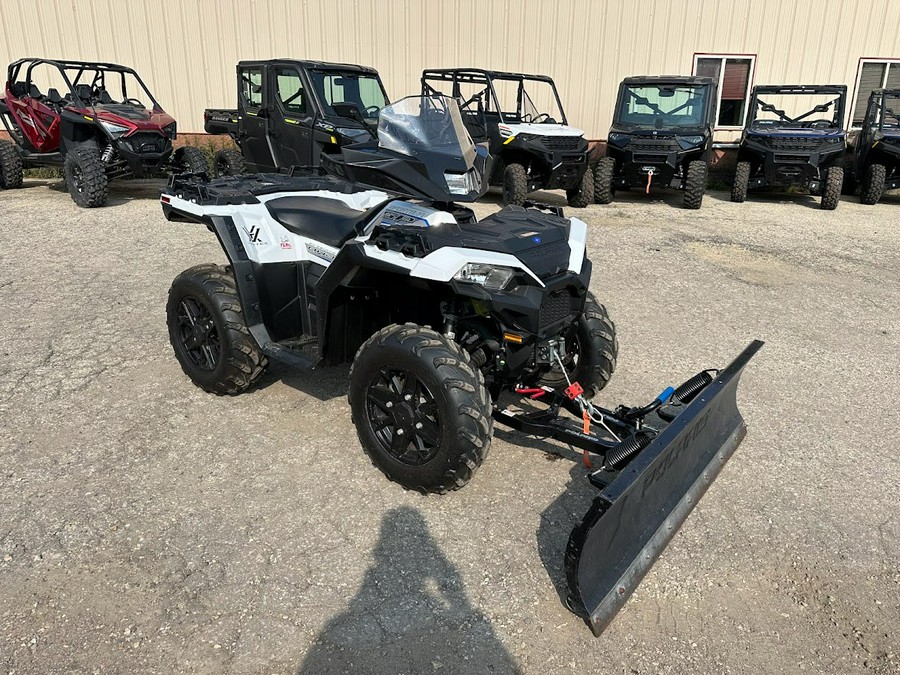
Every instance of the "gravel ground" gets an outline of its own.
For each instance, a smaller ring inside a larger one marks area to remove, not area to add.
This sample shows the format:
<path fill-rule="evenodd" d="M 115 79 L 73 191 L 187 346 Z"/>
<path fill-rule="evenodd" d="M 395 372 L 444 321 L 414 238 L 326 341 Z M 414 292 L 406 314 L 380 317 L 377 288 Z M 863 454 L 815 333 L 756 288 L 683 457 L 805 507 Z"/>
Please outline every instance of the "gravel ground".
<path fill-rule="evenodd" d="M 742 446 L 618 617 L 599 639 L 561 605 L 562 553 L 570 530 L 593 497 L 578 464 L 549 460 L 533 439 L 498 430 L 490 457 L 467 488 L 444 497 L 410 495 L 375 471 L 359 449 L 346 402 L 346 368 L 299 372 L 273 366 L 258 389 L 232 399 L 204 394 L 184 377 L 169 347 L 163 307 L 171 279 L 189 265 L 225 260 L 213 236 L 200 226 L 166 223 L 155 199 L 159 182 L 120 185 L 107 209 L 78 210 L 56 183 L 31 180 L 23 190 L 0 193 L 0 314 L 3 318 L 0 375 L 0 662 L 9 673 L 93 672 L 404 673 L 900 673 L 900 460 L 897 455 L 900 354 L 900 196 L 868 208 L 847 197 L 835 212 L 822 212 L 810 196 L 774 195 L 732 205 L 724 193 L 711 192 L 698 213 L 678 209 L 679 193 L 650 201 L 637 193 L 574 213 L 589 222 L 594 289 L 619 325 L 619 369 L 600 403 L 639 402 L 702 368 L 726 363 L 754 337 L 768 342 L 745 372 L 738 399 L 750 430 Z M 496 196 L 477 208 L 483 215 L 496 209 Z"/>

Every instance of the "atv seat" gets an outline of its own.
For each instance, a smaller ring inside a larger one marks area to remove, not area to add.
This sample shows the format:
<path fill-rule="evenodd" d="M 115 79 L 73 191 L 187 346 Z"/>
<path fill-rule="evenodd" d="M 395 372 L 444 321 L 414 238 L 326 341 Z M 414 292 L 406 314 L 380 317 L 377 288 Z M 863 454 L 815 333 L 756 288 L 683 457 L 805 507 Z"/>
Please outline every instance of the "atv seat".
<path fill-rule="evenodd" d="M 293 233 L 312 239 L 336 248 L 341 246 L 356 233 L 356 227 L 367 220 L 375 209 L 357 210 L 336 199 L 311 196 L 288 196 L 267 201 L 266 206 L 271 216 Z"/>

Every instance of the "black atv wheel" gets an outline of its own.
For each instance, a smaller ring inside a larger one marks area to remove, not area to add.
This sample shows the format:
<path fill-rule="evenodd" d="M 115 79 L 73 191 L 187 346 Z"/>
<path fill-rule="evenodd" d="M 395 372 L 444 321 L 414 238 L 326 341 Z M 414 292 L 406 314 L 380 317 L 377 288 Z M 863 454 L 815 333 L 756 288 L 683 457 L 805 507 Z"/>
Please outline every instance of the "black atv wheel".
<path fill-rule="evenodd" d="M 735 171 L 731 193 L 731 202 L 743 203 L 746 199 L 748 193 L 750 176 L 751 170 L 751 166 L 749 162 L 743 161 L 737 163 Z"/>
<path fill-rule="evenodd" d="M 609 316 L 607 309 L 589 292 L 586 298 L 584 312 L 577 322 L 574 332 L 574 344 L 566 344 L 567 355 L 563 360 L 569 380 L 580 383 L 589 398 L 604 388 L 610 380 L 615 370 L 618 348 L 615 325 Z M 568 382 L 559 365 L 538 379 L 537 384 L 561 390 L 567 388 Z"/>
<path fill-rule="evenodd" d="M 707 184 L 708 167 L 706 162 L 702 160 L 696 160 L 688 163 L 683 200 L 683 207 L 687 209 L 698 209 L 701 207 Z"/>
<path fill-rule="evenodd" d="M 594 199 L 597 204 L 607 204 L 611 203 L 615 194 L 615 190 L 613 186 L 613 181 L 615 169 L 615 162 L 614 158 L 608 157 L 601 158 L 594 171 Z"/>
<path fill-rule="evenodd" d="M 521 206 L 524 202 L 528 193 L 527 186 L 527 172 L 523 165 L 517 163 L 513 163 L 506 166 L 503 173 L 502 196 L 503 205 L 514 205 Z"/>
<path fill-rule="evenodd" d="M 424 493 L 442 493 L 460 488 L 469 481 L 488 453 L 492 436 L 491 400 L 481 372 L 472 365 L 469 355 L 456 343 L 435 331 L 412 324 L 387 326 L 361 345 L 351 368 L 349 398 L 353 420 L 362 447 L 373 463 L 390 479 L 409 489 Z"/>
<path fill-rule="evenodd" d="M 214 159 L 214 177 L 243 175 L 246 171 L 246 167 L 243 155 L 240 151 L 232 149 L 224 149 L 216 152 Z"/>
<path fill-rule="evenodd" d="M 209 168 L 206 156 L 201 149 L 191 146 L 184 146 L 175 150 L 172 161 L 173 170 L 177 173 L 208 174 Z"/>
<path fill-rule="evenodd" d="M 825 180 L 822 191 L 821 208 L 825 210 L 832 210 L 836 209 L 840 200 L 841 191 L 843 186 L 843 168 L 837 166 L 827 167 L 825 174 Z"/>
<path fill-rule="evenodd" d="M 70 196 L 77 205 L 84 208 L 93 208 L 102 206 L 107 202 L 108 194 L 108 179 L 104 167 L 96 150 L 89 148 L 75 148 L 67 153 L 64 162 L 64 177 Z"/>
<path fill-rule="evenodd" d="M 885 166 L 880 164 L 871 164 L 866 168 L 860 188 L 860 203 L 867 205 L 874 205 L 880 200 L 883 194 L 884 190 L 887 172 Z"/>
<path fill-rule="evenodd" d="M 578 187 L 567 191 L 567 199 L 570 206 L 577 208 L 584 208 L 594 202 L 594 181 L 592 173 L 589 169 L 586 170 Z"/>
<path fill-rule="evenodd" d="M 12 142 L 0 140 L 0 189 L 14 189 L 22 187 L 23 179 L 23 167 L 21 158 Z"/>
<path fill-rule="evenodd" d="M 248 329 L 237 292 L 234 278 L 230 270 L 217 265 L 207 264 L 191 268 L 178 275 L 170 288 L 166 310 L 170 342 L 182 369 L 195 384 L 206 391 L 219 395 L 236 395 L 245 391 L 262 377 L 268 362 Z"/>

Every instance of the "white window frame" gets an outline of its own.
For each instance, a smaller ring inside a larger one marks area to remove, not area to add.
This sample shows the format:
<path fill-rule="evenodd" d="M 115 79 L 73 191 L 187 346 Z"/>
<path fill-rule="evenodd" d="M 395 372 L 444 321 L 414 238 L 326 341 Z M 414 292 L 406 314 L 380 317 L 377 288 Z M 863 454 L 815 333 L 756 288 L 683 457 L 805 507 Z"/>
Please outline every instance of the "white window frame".
<path fill-rule="evenodd" d="M 853 97 L 848 108 L 847 128 L 851 130 L 862 130 L 862 125 L 852 127 L 854 114 L 857 107 L 857 100 L 860 94 L 860 84 L 864 64 L 871 63 L 878 63 L 895 64 L 900 68 L 900 58 L 881 58 L 863 57 L 859 59 L 856 77 Z M 881 85 L 881 89 L 885 87 L 887 78 L 890 68 L 889 66 L 885 71 Z M 867 100 L 869 95 L 867 92 L 866 96 Z"/>
<path fill-rule="evenodd" d="M 747 119 L 750 94 L 754 82 L 755 74 L 756 54 L 712 53 L 694 53 L 692 74 L 697 75 L 698 59 L 718 59 L 723 62 L 720 68 L 719 80 L 717 84 L 717 95 L 714 131 L 739 131 L 743 129 Z M 750 68 L 745 97 L 745 103 L 742 124 L 738 126 L 719 126 L 718 122 L 725 68 L 724 63 L 725 59 L 750 60 Z"/>

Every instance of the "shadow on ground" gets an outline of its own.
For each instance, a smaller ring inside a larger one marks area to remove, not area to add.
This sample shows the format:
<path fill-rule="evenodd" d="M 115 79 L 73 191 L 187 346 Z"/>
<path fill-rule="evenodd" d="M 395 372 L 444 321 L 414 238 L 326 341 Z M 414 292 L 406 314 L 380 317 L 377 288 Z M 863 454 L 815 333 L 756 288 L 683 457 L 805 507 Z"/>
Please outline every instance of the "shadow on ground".
<path fill-rule="evenodd" d="M 410 673 L 473 674 L 484 673 L 501 674 L 522 672 L 496 636 L 488 619 L 468 602 L 459 572 L 443 554 L 432 537 L 421 514 L 412 507 L 399 507 L 388 512 L 382 521 L 379 540 L 374 551 L 374 563 L 366 574 L 362 586 L 343 612 L 330 621 L 319 635 L 298 671 L 298 675 L 316 675 L 346 673 L 365 675 Z"/>

